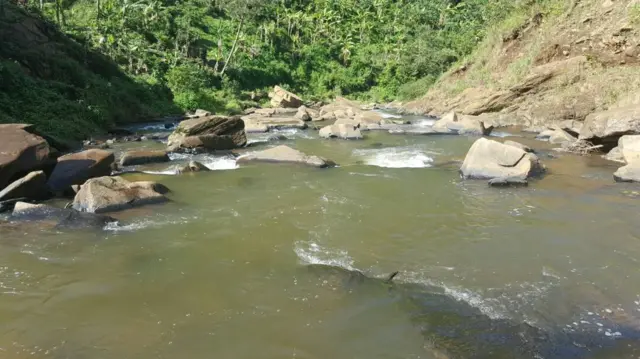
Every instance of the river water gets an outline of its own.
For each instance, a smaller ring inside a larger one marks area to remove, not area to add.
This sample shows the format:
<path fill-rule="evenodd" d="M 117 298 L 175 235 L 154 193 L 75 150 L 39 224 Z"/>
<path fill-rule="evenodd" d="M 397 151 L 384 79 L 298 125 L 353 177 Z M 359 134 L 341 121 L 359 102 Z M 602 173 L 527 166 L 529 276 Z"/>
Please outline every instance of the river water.
<path fill-rule="evenodd" d="M 420 283 L 439 288 L 449 298 L 472 306 L 493 320 L 506 319 L 544 329 L 559 328 L 619 344 L 614 355 L 604 354 L 601 358 L 635 358 L 640 355 L 634 341 L 640 328 L 640 225 L 637 187 L 613 183 L 612 174 L 616 166 L 595 157 L 547 156 L 549 145 L 524 137 L 508 137 L 535 145 L 550 173 L 526 188 L 490 189 L 484 181 L 461 181 L 456 168 L 475 138 L 451 136 L 403 136 L 369 131 L 363 141 L 321 140 L 311 131 L 282 131 L 291 140 L 283 142 L 307 153 L 328 157 L 341 165 L 337 169 L 316 169 L 274 164 L 236 165 L 231 155 L 200 155 L 195 157 L 216 171 L 176 176 L 164 164 L 141 168 L 149 173 L 126 174 L 127 179 L 155 179 L 172 189 L 172 202 L 116 214 L 121 222 L 99 231 L 62 231 L 30 226 L 4 226 L 0 234 L 0 358 L 146 359 L 164 358 L 446 358 L 434 352 L 405 307 L 384 292 L 345 285 L 305 270 L 308 264 L 326 264 L 358 270 L 377 278 L 399 270 L 396 283 Z M 264 135 L 251 135 L 252 147 L 242 151 L 253 151 L 276 145 L 262 142 Z M 163 148 L 162 143 L 144 142 L 124 145 Z M 186 156 L 172 156 L 175 161 L 185 160 Z"/>

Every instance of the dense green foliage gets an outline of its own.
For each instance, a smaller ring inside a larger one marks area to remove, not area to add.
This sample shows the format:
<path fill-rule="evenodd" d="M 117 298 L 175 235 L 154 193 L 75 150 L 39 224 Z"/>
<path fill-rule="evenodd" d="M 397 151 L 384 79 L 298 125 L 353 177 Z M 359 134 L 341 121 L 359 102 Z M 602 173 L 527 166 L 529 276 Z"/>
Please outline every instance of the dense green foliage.
<path fill-rule="evenodd" d="M 24 6 L 45 16 L 92 51 L 98 51 L 116 63 L 142 86 L 169 87 L 175 103 L 183 110 L 202 108 L 230 113 L 264 100 L 268 88 L 279 83 L 309 99 L 324 99 L 339 95 L 378 101 L 419 97 L 453 63 L 468 55 L 483 37 L 488 24 L 494 23 L 516 8 L 527 5 L 517 0 L 184 0 L 26 0 Z"/>

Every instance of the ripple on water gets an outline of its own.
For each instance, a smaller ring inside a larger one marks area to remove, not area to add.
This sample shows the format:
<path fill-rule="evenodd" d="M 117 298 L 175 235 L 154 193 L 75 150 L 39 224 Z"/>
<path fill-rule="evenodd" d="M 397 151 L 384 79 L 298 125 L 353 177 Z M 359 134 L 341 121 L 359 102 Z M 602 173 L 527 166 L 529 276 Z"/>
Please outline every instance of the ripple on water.
<path fill-rule="evenodd" d="M 428 152 L 422 149 L 414 147 L 391 147 L 393 148 L 371 149 L 362 149 L 354 150 L 354 155 L 363 158 L 365 164 L 373 166 L 389 168 L 424 168 L 431 167 L 433 162 L 433 158 L 429 156 Z"/>

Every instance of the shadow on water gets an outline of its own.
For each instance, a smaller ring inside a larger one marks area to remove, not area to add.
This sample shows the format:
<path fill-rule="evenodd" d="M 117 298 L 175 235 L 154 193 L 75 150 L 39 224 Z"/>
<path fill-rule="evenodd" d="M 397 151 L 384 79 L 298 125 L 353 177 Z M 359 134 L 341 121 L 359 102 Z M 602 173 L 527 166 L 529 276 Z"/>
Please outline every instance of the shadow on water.
<path fill-rule="evenodd" d="M 375 298 L 385 295 L 391 296 L 408 314 L 412 322 L 421 332 L 425 341 L 425 348 L 437 358 L 458 359 L 508 359 L 543 358 L 547 359 L 592 358 L 636 358 L 640 353 L 640 330 L 627 324 L 606 323 L 608 327 L 616 328 L 614 333 L 603 334 L 602 329 L 576 331 L 554 325 L 544 328 L 506 318 L 493 318 L 485 314 L 478 308 L 446 294 L 444 288 L 409 282 L 401 282 L 402 278 L 394 278 L 396 273 L 392 274 L 390 278 L 372 278 L 359 271 L 325 264 L 308 264 L 305 269 L 323 280 L 350 292 L 360 291 Z"/>

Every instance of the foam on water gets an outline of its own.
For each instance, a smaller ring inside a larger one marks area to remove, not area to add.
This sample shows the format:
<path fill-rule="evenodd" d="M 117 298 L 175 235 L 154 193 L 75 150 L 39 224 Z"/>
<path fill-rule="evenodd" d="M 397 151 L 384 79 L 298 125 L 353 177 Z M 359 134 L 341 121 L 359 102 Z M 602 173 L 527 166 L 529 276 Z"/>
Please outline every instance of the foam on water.
<path fill-rule="evenodd" d="M 427 152 L 421 149 L 412 147 L 400 147 L 398 148 L 366 149 L 354 150 L 354 156 L 362 157 L 367 165 L 389 168 L 424 168 L 431 167 L 434 159 L 428 155 Z"/>
<path fill-rule="evenodd" d="M 171 153 L 169 156 L 172 161 L 187 161 L 194 160 L 200 162 L 205 166 L 211 170 L 231 170 L 239 168 L 235 158 L 231 156 L 195 155 Z M 173 166 L 164 170 L 154 171 L 149 170 L 145 171 L 141 171 L 144 173 L 160 175 L 177 175 L 177 166 Z"/>
<path fill-rule="evenodd" d="M 320 264 L 340 267 L 349 270 L 358 270 L 353 267 L 354 261 L 349 255 L 347 251 L 329 249 L 321 246 L 315 242 L 311 241 L 306 242 L 302 241 L 299 241 L 294 244 L 294 251 L 303 265 L 304 264 Z"/>
<path fill-rule="evenodd" d="M 180 218 L 167 219 L 163 220 L 159 219 L 143 219 L 130 223 L 122 223 L 119 221 L 107 223 L 103 229 L 103 230 L 116 233 L 121 232 L 128 232 L 135 231 L 147 228 L 158 227 L 166 225 L 171 225 L 188 223 L 198 217 L 189 218 L 185 217 L 178 217 Z"/>
<path fill-rule="evenodd" d="M 402 118 L 402 116 L 400 115 L 388 113 L 380 110 L 376 110 L 374 111 L 378 113 L 384 118 Z"/>
<path fill-rule="evenodd" d="M 436 120 L 437 119 L 423 118 L 421 119 L 420 119 L 412 121 L 412 124 L 416 126 L 423 127 L 431 127 L 435 124 Z"/>

